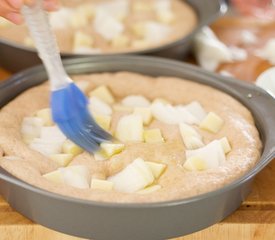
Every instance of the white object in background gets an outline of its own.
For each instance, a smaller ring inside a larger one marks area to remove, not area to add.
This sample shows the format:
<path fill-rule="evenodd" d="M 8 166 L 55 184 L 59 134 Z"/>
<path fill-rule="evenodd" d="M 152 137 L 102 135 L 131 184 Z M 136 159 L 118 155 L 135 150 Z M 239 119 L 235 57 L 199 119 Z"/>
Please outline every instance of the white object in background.
<path fill-rule="evenodd" d="M 236 61 L 242 61 L 246 60 L 248 55 L 246 50 L 245 49 L 234 46 L 230 46 L 229 49 L 232 55 L 232 59 Z"/>
<path fill-rule="evenodd" d="M 221 76 L 229 77 L 233 77 L 235 76 L 231 73 L 225 70 L 221 70 L 220 72 L 219 70 L 219 74 L 223 75 Z"/>
<path fill-rule="evenodd" d="M 275 38 L 271 39 L 270 39 L 262 49 L 259 49 L 255 51 L 255 55 L 260 57 L 268 61 L 269 61 L 270 64 L 275 65 Z"/>
<path fill-rule="evenodd" d="M 170 27 L 160 23 L 152 21 L 145 23 L 145 41 L 147 41 L 150 43 L 159 43 L 168 36 L 171 30 L 171 28 Z"/>
<path fill-rule="evenodd" d="M 171 10 L 171 0 L 156 0 L 154 6 L 155 10 L 158 12 L 172 11 Z"/>
<path fill-rule="evenodd" d="M 98 33 L 107 40 L 111 40 L 120 35 L 124 30 L 124 25 L 120 22 L 114 17 L 106 12 L 102 11 L 98 11 L 97 10 L 96 15 L 94 22 L 94 27 L 96 32 Z"/>
<path fill-rule="evenodd" d="M 244 31 L 241 31 L 240 35 L 241 43 L 245 44 L 246 45 L 255 44 L 257 41 L 258 40 L 256 35 L 252 32 L 247 30 L 242 30 Z"/>
<path fill-rule="evenodd" d="M 213 32 L 209 27 L 205 27 L 195 36 L 194 45 L 195 54 L 200 66 L 201 66 L 205 69 L 211 71 L 215 71 L 219 65 L 220 63 L 231 62 L 232 62 L 232 55 L 228 47 L 217 38 Z"/>
<path fill-rule="evenodd" d="M 129 11 L 129 1 L 127 0 L 114 0 L 116 1 L 111 1 L 104 3 L 98 4 L 98 6 L 96 8 L 96 14 L 100 12 L 104 12 L 105 14 L 113 17 L 119 20 L 124 18 L 128 15 Z"/>
<path fill-rule="evenodd" d="M 101 54 L 102 52 L 102 50 L 97 48 L 83 47 L 82 45 L 81 47 L 77 47 L 73 49 L 73 52 L 77 54 Z"/>
<path fill-rule="evenodd" d="M 262 88 L 266 91 L 273 97 L 275 98 L 275 67 L 274 67 L 267 69 L 267 70 L 260 74 L 256 80 L 256 85 Z"/>
<path fill-rule="evenodd" d="M 73 10 L 72 10 L 68 8 L 61 8 L 60 10 L 52 13 L 50 13 L 49 17 L 50 25 L 55 29 L 60 29 L 68 27 L 68 26 L 70 23 L 71 17 L 72 19 Z"/>

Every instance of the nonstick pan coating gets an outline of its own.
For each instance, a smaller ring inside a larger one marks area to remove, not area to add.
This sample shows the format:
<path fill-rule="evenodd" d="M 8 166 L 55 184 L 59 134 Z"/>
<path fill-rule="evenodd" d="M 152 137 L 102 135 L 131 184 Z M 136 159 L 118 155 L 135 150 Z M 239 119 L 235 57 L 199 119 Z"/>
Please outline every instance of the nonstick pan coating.
<path fill-rule="evenodd" d="M 226 92 L 240 101 L 252 112 L 264 146 L 261 158 L 256 166 L 242 177 L 220 189 L 190 198 L 166 202 L 139 204 L 124 204 L 95 202 L 66 197 L 43 190 L 22 182 L 0 168 L 0 192 L 13 208 L 25 216 L 40 224 L 58 231 L 81 237 L 95 239 L 110 239 L 114 240 L 129 239 L 134 240 L 147 239 L 151 240 L 171 238 L 188 234 L 202 229 L 223 219 L 237 209 L 250 191 L 250 187 L 255 175 L 275 157 L 275 134 L 271 131 L 275 124 L 275 100 L 262 90 L 251 84 L 209 73 L 196 67 L 171 60 L 148 57 L 128 56 L 119 57 L 101 57 L 96 60 L 92 58 L 86 58 L 72 59 L 64 61 L 67 71 L 71 74 L 78 74 L 100 72 L 130 71 L 155 76 L 171 76 L 188 79 L 209 85 Z M 0 107 L 3 106 L 25 89 L 43 82 L 47 78 L 43 66 L 38 66 L 15 75 L 8 80 L 0 84 Z"/>
<path fill-rule="evenodd" d="M 159 56 L 169 58 L 179 59 L 183 59 L 190 49 L 194 35 L 203 26 L 207 25 L 223 14 L 227 11 L 227 6 L 224 0 L 213 0 L 209 1 L 195 0 L 186 0 L 186 2 L 190 4 L 196 12 L 198 17 L 198 24 L 194 30 L 189 34 L 181 39 L 168 44 L 157 47 L 139 51 L 124 53 L 127 54 L 152 55 Z M 14 43 L 0 38 L 0 65 L 6 69 L 12 72 L 16 72 L 41 63 L 41 61 L 38 57 L 36 51 L 32 48 L 26 47 L 20 44 Z M 75 54 L 69 53 L 63 53 L 61 57 L 65 58 L 80 57 L 84 57 L 88 55 Z M 103 54 L 110 56 L 119 55 L 115 53 L 113 54 Z M 97 57 L 96 54 L 92 56 Z"/>

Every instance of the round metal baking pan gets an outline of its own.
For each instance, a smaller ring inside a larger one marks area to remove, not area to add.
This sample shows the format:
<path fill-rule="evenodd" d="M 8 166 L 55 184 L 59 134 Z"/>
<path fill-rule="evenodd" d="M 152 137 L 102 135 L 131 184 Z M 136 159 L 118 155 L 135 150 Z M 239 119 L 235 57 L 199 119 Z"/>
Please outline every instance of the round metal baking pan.
<path fill-rule="evenodd" d="M 227 6 L 224 0 L 212 0 L 207 2 L 199 0 L 184 0 L 196 11 L 198 18 L 198 24 L 192 32 L 186 36 L 174 42 L 157 47 L 139 51 L 127 52 L 123 54 L 150 55 L 152 55 L 169 58 L 179 59 L 183 59 L 190 49 L 194 35 L 202 27 L 210 23 L 223 14 L 227 11 Z M 36 53 L 35 49 L 24 46 L 24 45 L 15 43 L 4 39 L 0 39 L 0 65 L 6 69 L 12 72 L 16 72 L 41 63 L 41 61 Z M 76 54 L 68 53 L 62 53 L 62 58 L 83 57 L 87 57 L 87 55 Z M 102 54 L 107 56 L 121 55 L 117 53 L 111 54 Z M 98 57 L 98 55 L 89 55 L 91 56 Z"/>
<path fill-rule="evenodd" d="M 239 81 L 231 78 L 227 78 L 207 72 L 196 67 L 171 60 L 150 57 L 130 56 L 118 56 L 116 57 L 84 58 L 66 60 L 64 63 L 69 74 L 77 74 L 105 72 L 130 71 L 153 76 L 170 76 L 188 79 L 214 87 L 229 94 L 241 102 L 252 112 L 263 143 L 263 151 L 260 159 L 256 166 L 240 178 L 220 189 L 193 197 L 166 202 L 138 204 L 125 204 L 96 202 L 67 197 L 49 192 L 30 185 L 12 176 L 0 167 L 0 192 L 13 208 L 28 218 L 38 223 L 55 230 L 85 238 L 118 240 L 125 239 L 137 240 L 144 239 L 165 239 L 185 235 L 202 229 L 220 221 L 237 209 L 250 191 L 250 187 L 255 175 L 275 157 L 275 134 L 271 131 L 275 124 L 275 100 L 261 89 L 249 83 Z M 0 84 L 0 107 L 6 104 L 24 90 L 45 81 L 47 77 L 43 67 L 38 66 L 14 75 L 8 80 Z"/>

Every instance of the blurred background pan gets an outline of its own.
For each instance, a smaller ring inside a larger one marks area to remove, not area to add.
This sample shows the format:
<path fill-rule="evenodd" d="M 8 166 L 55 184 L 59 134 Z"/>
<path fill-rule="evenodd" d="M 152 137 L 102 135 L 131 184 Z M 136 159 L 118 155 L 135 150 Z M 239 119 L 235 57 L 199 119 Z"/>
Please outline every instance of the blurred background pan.
<path fill-rule="evenodd" d="M 252 113 L 263 144 L 263 149 L 261 157 L 256 165 L 248 172 L 233 182 L 217 190 L 193 197 L 166 202 L 139 204 L 124 204 L 96 202 L 67 197 L 52 193 L 28 184 L 12 176 L 0 167 L 0 192 L 13 208 L 28 218 L 40 224 L 58 231 L 85 238 L 94 239 L 107 239 L 118 240 L 125 239 L 138 240 L 142 239 L 146 240 L 165 239 L 185 235 L 202 229 L 220 221 L 237 209 L 250 191 L 252 182 L 256 174 L 266 166 L 275 156 L 275 134 L 271 131 L 275 124 L 275 100 L 265 92 L 253 84 L 236 80 L 231 78 L 227 78 L 207 72 L 197 67 L 170 60 L 158 58 L 135 56 L 121 56 L 101 57 L 96 58 L 85 58 L 71 59 L 64 61 L 68 74 L 77 74 L 107 72 L 128 71 L 154 76 L 170 76 L 188 79 L 214 87 L 232 96 L 246 106 Z M 24 90 L 41 83 L 47 79 L 46 72 L 42 66 L 38 66 L 17 74 L 0 84 L 0 108 L 6 104 Z"/>
<path fill-rule="evenodd" d="M 168 44 L 159 47 L 146 49 L 146 50 L 124 53 L 127 54 L 152 55 L 159 56 L 169 58 L 179 59 L 183 59 L 189 50 L 194 36 L 196 32 L 204 26 L 212 22 L 227 11 L 227 5 L 224 0 L 213 0 L 209 1 L 195 0 L 186 0 L 187 3 L 190 4 L 197 14 L 198 18 L 198 23 L 195 29 L 189 34 L 183 38 Z M 40 59 L 39 59 L 35 50 L 26 46 L 2 39 L 0 39 L 0 65 L 7 70 L 12 72 L 16 72 L 35 65 L 41 63 Z M 65 53 L 61 55 L 64 58 L 80 57 L 84 57 L 88 55 L 72 54 Z M 118 52 L 113 54 L 103 54 L 109 56 L 118 55 Z M 96 57 L 98 55 L 92 55 Z"/>

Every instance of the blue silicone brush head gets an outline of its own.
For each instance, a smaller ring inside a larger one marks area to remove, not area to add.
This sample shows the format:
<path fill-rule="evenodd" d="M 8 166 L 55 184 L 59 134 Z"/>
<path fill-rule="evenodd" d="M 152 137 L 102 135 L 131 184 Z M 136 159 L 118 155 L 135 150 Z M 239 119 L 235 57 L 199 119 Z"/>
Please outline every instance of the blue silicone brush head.
<path fill-rule="evenodd" d="M 52 91 L 51 98 L 51 106 L 53 118 L 54 121 L 59 127 L 66 136 L 75 143 L 84 149 L 89 152 L 93 152 L 97 151 L 99 147 L 102 142 L 110 141 L 112 137 L 109 133 L 104 130 L 95 122 L 88 109 L 88 99 L 74 83 L 70 83 L 69 85 L 64 88 L 58 90 Z"/>
<path fill-rule="evenodd" d="M 112 139 L 111 135 L 98 126 L 89 112 L 88 107 L 88 102 L 85 96 L 77 86 L 73 82 L 67 74 L 63 66 L 58 46 L 54 35 L 50 27 L 48 17 L 42 8 L 43 0 L 37 0 L 32 6 L 24 5 L 21 10 L 23 14 L 31 35 L 34 40 L 40 57 L 47 71 L 51 86 L 51 105 L 53 120 L 67 137 L 82 148 L 89 152 L 96 152 L 101 143 Z"/>

